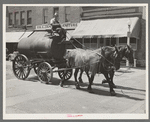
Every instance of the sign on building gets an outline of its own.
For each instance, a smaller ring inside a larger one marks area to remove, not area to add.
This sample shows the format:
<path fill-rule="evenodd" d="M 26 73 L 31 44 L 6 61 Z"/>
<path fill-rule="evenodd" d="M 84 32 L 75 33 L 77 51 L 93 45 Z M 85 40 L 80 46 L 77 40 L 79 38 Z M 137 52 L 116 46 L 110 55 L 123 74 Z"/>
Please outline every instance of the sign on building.
<path fill-rule="evenodd" d="M 61 24 L 62 28 L 67 29 L 75 29 L 77 27 L 78 23 L 74 23 L 69 22 Z"/>
<path fill-rule="evenodd" d="M 77 27 L 78 23 L 72 23 L 68 22 L 66 23 L 62 23 L 61 26 L 62 28 L 67 29 L 75 29 Z M 44 25 L 38 25 L 37 24 L 36 29 L 52 29 L 52 26 L 47 24 L 42 24 Z"/>
<path fill-rule="evenodd" d="M 45 25 L 38 25 L 37 24 L 36 29 L 52 29 L 52 26 L 47 24 L 43 24 Z"/>

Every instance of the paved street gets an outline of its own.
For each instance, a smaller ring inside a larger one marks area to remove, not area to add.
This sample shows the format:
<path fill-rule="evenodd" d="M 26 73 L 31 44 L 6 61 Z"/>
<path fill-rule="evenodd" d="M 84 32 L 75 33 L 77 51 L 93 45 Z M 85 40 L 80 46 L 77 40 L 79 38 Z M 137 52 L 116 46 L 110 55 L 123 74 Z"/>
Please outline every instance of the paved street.
<path fill-rule="evenodd" d="M 120 71 L 115 73 L 114 82 L 118 88 L 114 89 L 117 94 L 116 96 L 110 96 L 108 84 L 101 84 L 101 82 L 104 78 L 102 74 L 97 74 L 94 80 L 94 84 L 92 86 L 94 93 L 89 93 L 87 90 L 88 81 L 85 73 L 83 76 L 84 82 L 81 86 L 80 90 L 75 89 L 74 77 L 72 76 L 70 80 L 66 82 L 64 88 L 61 88 L 59 85 L 60 79 L 57 73 L 54 73 L 52 83 L 48 85 L 39 82 L 39 81 L 33 70 L 31 72 L 29 76 L 26 80 L 19 80 L 13 75 L 11 66 L 11 62 L 7 61 L 6 72 L 6 114 L 23 113 L 145 113 L 146 107 L 145 98 L 146 100 L 146 70 L 142 68 L 133 68 L 127 71 L 126 68 L 121 68 Z"/>

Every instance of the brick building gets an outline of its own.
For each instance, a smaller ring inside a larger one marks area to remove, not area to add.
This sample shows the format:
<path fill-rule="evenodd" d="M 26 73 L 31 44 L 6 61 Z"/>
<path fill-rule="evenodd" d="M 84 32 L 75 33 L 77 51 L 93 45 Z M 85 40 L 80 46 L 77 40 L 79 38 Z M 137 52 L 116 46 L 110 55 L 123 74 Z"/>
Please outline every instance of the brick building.
<path fill-rule="evenodd" d="M 19 32 L 22 33 L 25 31 L 21 28 L 26 25 L 27 27 L 27 31 L 30 32 L 35 29 L 37 25 L 45 24 L 49 24 L 50 19 L 52 18 L 55 12 L 59 12 L 59 21 L 62 25 L 64 28 L 68 30 L 68 32 L 72 32 L 81 21 L 91 21 L 93 24 L 94 20 L 97 20 L 117 19 L 128 18 L 134 18 L 134 17 L 138 18 L 139 34 L 138 38 L 131 38 L 130 42 L 135 49 L 135 58 L 137 59 L 137 63 L 140 65 L 145 66 L 145 61 L 146 45 L 145 47 L 146 39 L 146 7 L 144 6 L 113 6 L 60 6 L 10 6 L 6 7 L 7 11 L 6 24 L 6 32 L 9 33 L 13 34 L 13 32 L 18 32 L 18 38 L 20 37 Z M 113 38 L 107 37 L 103 38 L 99 37 L 96 37 L 95 40 L 91 40 L 91 38 L 84 38 L 84 34 L 83 36 L 77 37 L 76 39 L 86 46 L 90 46 L 91 48 L 95 48 L 99 47 L 97 45 L 101 46 L 106 45 L 110 45 L 113 43 L 117 44 L 115 45 L 126 44 L 127 42 L 127 36 L 117 38 L 117 37 Z M 10 48 L 12 47 L 12 43 L 9 41 L 7 41 L 6 45 L 9 49 Z M 74 44 L 78 47 L 83 47 L 80 45 L 74 41 Z M 17 41 L 13 43 L 16 45 Z M 130 26 L 132 27 L 133 22 Z M 13 49 L 11 49 L 12 53 Z M 105 27 L 108 28 L 110 27 Z"/>
<path fill-rule="evenodd" d="M 116 19 L 117 20 L 124 21 L 128 19 L 130 19 L 131 21 L 131 29 L 133 26 L 133 31 L 137 31 L 133 33 L 138 33 L 136 36 L 133 34 L 135 36 L 132 36 L 132 33 L 132 32 L 131 31 L 130 43 L 134 50 L 134 58 L 137 59 L 137 65 L 144 66 L 145 66 L 146 52 L 146 6 L 111 6 L 99 7 L 93 6 L 95 7 L 84 6 L 83 8 L 82 6 L 81 20 L 86 21 L 91 21 L 90 23 L 95 20 L 99 19 L 101 20 L 100 22 L 106 21 L 109 20 L 109 22 L 108 23 L 104 22 L 104 24 L 108 24 L 109 26 L 106 25 L 104 28 L 108 28 L 107 31 L 110 30 L 108 31 L 115 29 L 115 26 L 117 26 L 114 20 Z M 126 36 L 116 37 L 108 37 L 100 38 L 99 40 L 100 44 L 102 39 L 103 39 L 103 41 L 101 45 L 110 45 L 113 43 L 115 43 L 117 45 L 122 45 L 127 44 L 127 34 Z M 122 25 L 119 25 L 120 29 L 124 29 L 126 28 L 122 26 L 128 26 L 128 20 L 126 23 L 122 23 Z M 112 24 L 113 29 L 111 29 L 111 21 L 114 21 Z M 132 21 L 132 20 L 137 19 L 137 21 L 136 22 Z M 85 37 L 86 41 L 91 40 L 86 38 Z M 84 35 L 82 38 L 82 42 L 83 40 L 83 39 Z M 77 29 L 81 31 L 79 28 Z M 82 26 L 84 23 L 81 25 Z M 109 34 L 108 32 L 107 35 Z M 97 25 L 98 27 L 98 24 Z"/>

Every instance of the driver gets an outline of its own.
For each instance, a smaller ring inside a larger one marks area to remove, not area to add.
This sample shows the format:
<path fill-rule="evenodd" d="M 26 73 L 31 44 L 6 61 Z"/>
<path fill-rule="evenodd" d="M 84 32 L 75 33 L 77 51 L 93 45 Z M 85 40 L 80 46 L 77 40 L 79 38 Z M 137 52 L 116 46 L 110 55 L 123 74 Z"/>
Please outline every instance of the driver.
<path fill-rule="evenodd" d="M 54 16 L 50 21 L 50 25 L 52 26 L 52 30 L 55 31 L 59 28 L 61 28 L 61 27 L 58 20 L 58 13 L 55 13 Z"/>

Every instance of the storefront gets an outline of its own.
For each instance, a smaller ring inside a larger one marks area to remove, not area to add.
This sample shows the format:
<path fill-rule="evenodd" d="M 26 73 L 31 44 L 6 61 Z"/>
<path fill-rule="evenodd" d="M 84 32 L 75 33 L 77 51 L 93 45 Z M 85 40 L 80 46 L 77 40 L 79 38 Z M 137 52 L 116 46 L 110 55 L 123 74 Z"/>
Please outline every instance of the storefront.
<path fill-rule="evenodd" d="M 14 53 L 12 52 L 17 51 L 17 47 L 18 43 L 21 39 L 26 37 L 30 35 L 32 32 L 6 32 L 6 36 L 5 34 L 6 40 L 6 48 L 8 49 L 9 53 Z"/>
<path fill-rule="evenodd" d="M 98 48 L 102 46 L 126 45 L 127 43 L 128 32 L 130 32 L 130 44 L 134 50 L 137 50 L 137 43 L 139 39 L 140 26 L 138 17 L 134 17 L 130 18 L 126 18 L 108 19 L 101 19 L 93 20 L 81 21 L 77 28 L 75 30 L 72 34 L 72 38 L 74 38 L 79 39 L 82 43 L 84 45 L 90 48 Z M 129 29 L 128 27 L 128 20 L 131 24 Z"/>

